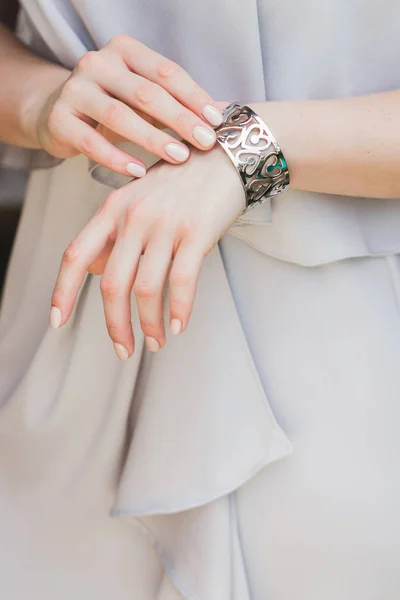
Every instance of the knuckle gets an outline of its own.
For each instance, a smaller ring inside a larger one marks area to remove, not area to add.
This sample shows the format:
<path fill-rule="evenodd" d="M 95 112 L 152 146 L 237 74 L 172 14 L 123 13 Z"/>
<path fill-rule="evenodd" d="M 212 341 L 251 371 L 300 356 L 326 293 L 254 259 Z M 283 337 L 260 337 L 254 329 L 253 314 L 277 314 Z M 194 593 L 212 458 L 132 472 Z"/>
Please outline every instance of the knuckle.
<path fill-rule="evenodd" d="M 93 70 L 102 60 L 100 55 L 98 51 L 89 51 L 82 56 L 79 60 L 77 64 L 77 70 L 83 72 L 89 72 Z"/>
<path fill-rule="evenodd" d="M 71 96 L 75 96 L 76 94 L 81 92 L 82 87 L 81 82 L 79 77 L 72 75 L 65 83 L 62 89 L 62 94 L 63 96 L 67 95 L 68 97 Z"/>
<path fill-rule="evenodd" d="M 202 245 L 201 240 L 204 235 L 202 235 L 203 231 L 202 225 L 198 220 L 191 219 L 181 223 L 179 230 L 179 234 L 181 238 L 186 240 L 192 244 L 196 244 L 200 249 Z"/>
<path fill-rule="evenodd" d="M 125 161 L 122 161 L 119 154 L 117 150 L 111 146 L 106 147 L 102 151 L 102 159 L 104 162 L 104 164 L 109 170 L 117 172 L 121 171 L 124 165 Z"/>
<path fill-rule="evenodd" d="M 116 35 L 106 44 L 109 47 L 118 49 L 125 48 L 131 45 L 133 41 L 133 39 L 129 36 L 126 34 L 120 33 Z"/>
<path fill-rule="evenodd" d="M 176 119 L 176 126 L 180 128 L 178 129 L 185 130 L 191 130 L 193 126 L 193 118 L 188 111 L 183 111 L 181 112 L 180 112 Z"/>
<path fill-rule="evenodd" d="M 156 71 L 158 76 L 162 79 L 169 79 L 177 76 L 183 71 L 182 67 L 173 61 L 166 59 L 161 59 L 158 63 L 156 67 Z"/>
<path fill-rule="evenodd" d="M 138 102 L 142 105 L 146 105 L 150 103 L 154 97 L 154 84 L 144 81 L 142 81 L 136 86 L 135 91 L 135 97 Z"/>
<path fill-rule="evenodd" d="M 110 193 L 100 206 L 97 212 L 98 215 L 112 215 L 115 211 L 116 208 L 120 205 L 123 198 L 123 187 Z"/>
<path fill-rule="evenodd" d="M 153 229 L 155 234 L 171 233 L 172 229 L 174 225 L 174 216 L 169 211 L 165 211 L 161 210 L 159 214 L 153 217 Z"/>
<path fill-rule="evenodd" d="M 89 157 L 93 157 L 95 149 L 93 141 L 92 136 L 84 134 L 81 138 L 78 145 L 78 150 L 83 154 Z"/>
<path fill-rule="evenodd" d="M 53 135 L 59 137 L 63 136 L 64 132 L 64 123 L 66 115 L 65 111 L 60 102 L 57 101 L 54 105 L 47 118 L 47 126 L 50 132 L 51 131 Z"/>
<path fill-rule="evenodd" d="M 114 126 L 120 122 L 123 116 L 123 109 L 122 105 L 117 102 L 110 102 L 104 111 L 103 116 L 103 124 L 107 127 L 112 129 Z"/>
<path fill-rule="evenodd" d="M 190 315 L 192 307 L 192 301 L 187 297 L 175 296 L 171 301 L 171 312 L 176 316 L 181 316 L 183 321 L 187 321 Z"/>
<path fill-rule="evenodd" d="M 115 277 L 111 276 L 103 276 L 100 283 L 100 287 L 103 297 L 109 298 L 113 298 L 122 296 L 124 292 L 125 287 L 122 282 L 118 281 Z"/>
<path fill-rule="evenodd" d="M 72 242 L 66 249 L 64 252 L 63 257 L 63 262 L 68 265 L 76 265 L 80 260 L 81 256 L 81 252 L 79 247 L 77 243 L 76 242 Z"/>
<path fill-rule="evenodd" d="M 211 98 L 201 87 L 194 83 L 194 87 L 191 92 L 189 97 L 191 103 L 198 105 L 208 104 L 212 103 L 212 99 Z"/>
<path fill-rule="evenodd" d="M 128 205 L 125 211 L 124 226 L 124 232 L 127 233 L 130 228 L 141 216 L 141 211 L 138 210 L 139 206 L 133 203 Z"/>
<path fill-rule="evenodd" d="M 170 285 L 174 287 L 190 287 L 193 285 L 195 277 L 193 271 L 186 269 L 185 270 L 181 269 L 177 270 L 171 270 L 170 279 Z"/>
<path fill-rule="evenodd" d="M 149 281 L 137 281 L 134 285 L 134 291 L 136 296 L 142 299 L 152 298 L 160 293 L 160 287 L 157 283 Z"/>
<path fill-rule="evenodd" d="M 162 155 L 163 151 L 162 134 L 155 129 L 150 127 L 144 134 L 143 139 L 143 147 L 147 150 L 152 154 L 157 155 Z M 168 142 L 168 136 L 166 136 Z"/>
<path fill-rule="evenodd" d="M 125 210 L 122 232 L 123 235 L 131 235 L 131 231 L 132 227 L 140 222 L 147 220 L 147 212 L 144 203 L 130 203 Z"/>
<path fill-rule="evenodd" d="M 143 320 L 141 317 L 140 322 L 142 331 L 147 335 L 148 335 L 152 336 L 156 338 L 162 337 L 162 329 L 161 325 L 156 322 L 156 320 L 152 321 L 147 320 Z"/>

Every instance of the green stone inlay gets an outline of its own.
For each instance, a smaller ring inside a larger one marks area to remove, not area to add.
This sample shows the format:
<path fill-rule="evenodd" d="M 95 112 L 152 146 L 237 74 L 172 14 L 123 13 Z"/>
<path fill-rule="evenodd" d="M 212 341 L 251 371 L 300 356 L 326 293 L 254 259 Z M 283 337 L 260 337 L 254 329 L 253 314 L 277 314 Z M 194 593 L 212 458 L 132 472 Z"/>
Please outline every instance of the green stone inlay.
<path fill-rule="evenodd" d="M 285 160 L 286 159 L 280 158 L 276 165 L 268 165 L 266 170 L 267 170 L 268 173 L 273 173 L 273 171 L 277 168 L 280 170 L 285 169 L 287 168 L 287 164 Z"/>

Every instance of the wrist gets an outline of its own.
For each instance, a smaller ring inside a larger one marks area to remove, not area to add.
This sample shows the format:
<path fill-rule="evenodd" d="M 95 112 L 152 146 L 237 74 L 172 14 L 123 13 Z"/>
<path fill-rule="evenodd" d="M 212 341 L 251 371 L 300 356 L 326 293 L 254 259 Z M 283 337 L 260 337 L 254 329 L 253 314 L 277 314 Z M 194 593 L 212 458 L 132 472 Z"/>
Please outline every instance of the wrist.
<path fill-rule="evenodd" d="M 41 122 L 45 117 L 46 105 L 50 104 L 52 96 L 57 96 L 61 87 L 70 75 L 70 71 L 58 65 L 49 63 L 34 72 L 24 86 L 19 113 L 20 126 L 24 140 L 24 146 L 32 148 L 41 148 L 40 135 L 39 133 Z"/>
<path fill-rule="evenodd" d="M 320 130 L 316 136 L 312 124 L 316 101 L 278 101 L 248 104 L 266 123 L 279 144 L 287 162 L 290 174 L 290 187 L 297 190 L 309 189 L 308 174 L 316 171 L 324 156 L 324 145 L 320 143 L 324 136 L 324 131 Z"/>
<path fill-rule="evenodd" d="M 246 198 L 240 178 L 235 167 L 222 147 L 217 142 L 214 147 L 207 151 L 202 151 L 196 148 L 192 147 L 190 157 L 186 162 L 179 166 L 179 171 L 183 173 L 185 171 L 195 173 L 199 175 L 201 180 L 205 178 L 209 181 L 213 181 L 213 186 L 219 190 L 219 195 L 223 198 L 228 197 L 230 204 L 234 204 L 239 214 L 246 208 Z M 173 177 L 176 172 L 176 166 L 170 170 Z M 168 169 L 171 165 L 166 165 Z"/>
<path fill-rule="evenodd" d="M 209 152 L 201 152 L 206 158 L 202 160 L 208 161 L 216 179 L 215 183 L 221 190 L 221 194 L 228 195 L 231 203 L 233 201 L 240 214 L 246 207 L 246 196 L 239 173 L 226 152 L 218 142 Z"/>

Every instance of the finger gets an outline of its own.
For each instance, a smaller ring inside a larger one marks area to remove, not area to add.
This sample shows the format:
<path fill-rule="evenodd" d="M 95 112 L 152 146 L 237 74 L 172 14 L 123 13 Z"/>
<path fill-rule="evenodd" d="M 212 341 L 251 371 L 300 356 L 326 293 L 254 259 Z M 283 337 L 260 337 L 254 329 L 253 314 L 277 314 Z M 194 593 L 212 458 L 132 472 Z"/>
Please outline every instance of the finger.
<path fill-rule="evenodd" d="M 100 275 L 104 273 L 105 268 L 110 256 L 115 244 L 115 240 L 109 239 L 104 247 L 96 258 L 89 266 L 87 270 L 91 274 L 96 275 Z"/>
<path fill-rule="evenodd" d="M 159 54 L 142 43 L 125 35 L 119 35 L 114 38 L 106 45 L 107 49 L 120 54 L 130 70 L 159 85 L 197 115 L 201 116 L 213 126 L 218 126 L 223 122 L 223 117 L 208 93 L 200 87 L 184 69 L 177 64 Z"/>
<path fill-rule="evenodd" d="M 96 162 L 118 173 L 135 177 L 143 177 L 146 173 L 146 167 L 143 162 L 115 146 L 103 137 L 99 132 L 79 118 L 67 112 L 58 128 L 57 137 L 61 142 L 70 144 L 81 153 L 92 159 Z"/>
<path fill-rule="evenodd" d="M 189 156 L 189 150 L 186 145 L 180 142 L 167 133 L 156 128 L 143 119 L 124 103 L 107 95 L 95 85 L 89 84 L 76 102 L 77 110 L 98 122 L 119 135 L 139 145 L 155 155 L 173 164 L 185 162 Z"/>
<path fill-rule="evenodd" d="M 101 282 L 101 288 L 107 329 L 110 337 L 114 344 L 115 350 L 119 358 L 124 360 L 130 357 L 134 351 L 134 338 L 131 320 L 131 293 L 143 247 L 143 235 L 138 232 L 135 216 L 135 208 L 132 204 L 127 210 L 125 221 L 119 231 L 116 242 L 106 266 Z"/>
<path fill-rule="evenodd" d="M 52 327 L 56 328 L 65 324 L 68 320 L 74 307 L 78 293 L 81 287 L 89 267 L 101 252 L 115 229 L 115 223 L 108 205 L 114 201 L 112 193 L 99 211 L 84 228 L 68 247 L 64 253 L 52 297 L 52 305 L 50 323 Z"/>
<path fill-rule="evenodd" d="M 170 93 L 160 86 L 138 75 L 133 74 L 121 65 L 121 68 L 103 70 L 98 76 L 98 81 L 107 92 L 127 105 L 157 120 L 177 133 L 184 139 L 201 150 L 209 149 L 216 143 L 216 135 L 213 128 L 205 124 L 203 120 L 173 97 Z"/>
<path fill-rule="evenodd" d="M 146 343 L 149 350 L 156 351 L 165 345 L 164 309 L 164 302 L 163 293 L 172 256 L 173 246 L 173 240 L 171 235 L 163 234 L 161 238 L 155 235 L 150 239 L 140 263 L 138 271 L 133 288 L 136 296 L 139 316 L 142 329 L 146 337 Z"/>
<path fill-rule="evenodd" d="M 173 263 L 169 278 L 170 290 L 170 323 L 171 331 L 174 335 L 180 333 L 186 329 L 193 306 L 199 274 L 204 256 L 204 252 L 200 245 L 187 241 L 180 244 L 177 250 Z"/>

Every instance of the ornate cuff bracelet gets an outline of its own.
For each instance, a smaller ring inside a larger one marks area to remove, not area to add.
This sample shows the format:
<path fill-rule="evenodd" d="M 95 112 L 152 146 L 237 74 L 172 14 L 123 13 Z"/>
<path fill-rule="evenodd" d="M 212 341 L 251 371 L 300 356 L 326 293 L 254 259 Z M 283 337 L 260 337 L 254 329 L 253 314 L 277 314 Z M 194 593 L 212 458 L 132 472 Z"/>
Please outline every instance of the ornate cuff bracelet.
<path fill-rule="evenodd" d="M 268 127 L 250 107 L 236 103 L 232 103 L 223 110 L 224 121 L 216 130 L 217 140 L 227 153 L 239 173 L 246 196 L 246 207 L 243 212 L 247 212 L 250 208 L 260 205 L 266 200 L 284 191 L 289 185 L 289 172 L 285 158 L 278 144 Z"/>

